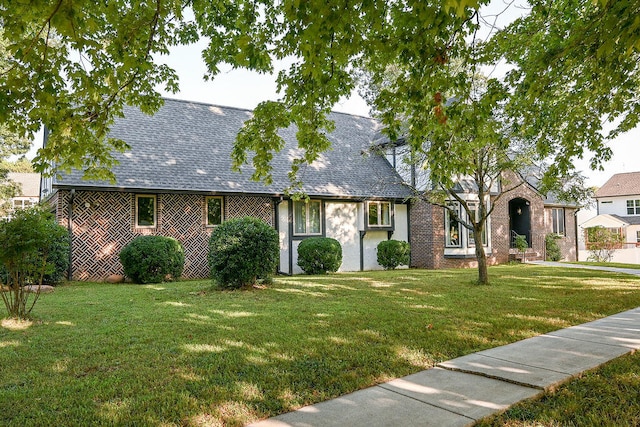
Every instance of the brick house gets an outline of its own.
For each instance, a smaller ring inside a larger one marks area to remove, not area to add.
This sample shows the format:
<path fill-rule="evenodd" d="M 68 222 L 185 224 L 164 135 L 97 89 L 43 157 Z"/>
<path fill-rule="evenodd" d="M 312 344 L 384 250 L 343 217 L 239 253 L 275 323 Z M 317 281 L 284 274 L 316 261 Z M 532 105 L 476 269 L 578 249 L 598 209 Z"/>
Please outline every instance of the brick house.
<path fill-rule="evenodd" d="M 549 234 L 556 234 L 559 238 L 557 242 L 564 260 L 577 261 L 577 236 L 576 215 L 578 206 L 560 201 L 551 194 L 546 196 L 540 193 L 532 183 L 515 173 L 505 173 L 497 187 L 492 190 L 489 203 L 494 208 L 487 224 L 487 235 L 484 243 L 488 265 L 504 263 L 522 256 L 514 245 L 515 235 L 524 235 L 529 245 L 525 255 L 528 260 L 540 260 L 546 258 L 545 237 Z M 452 219 L 446 209 L 420 200 L 412 200 L 410 212 L 410 241 L 412 254 L 411 267 L 438 269 L 443 268 L 466 268 L 477 267 L 473 234 Z M 401 142 L 383 148 L 388 161 L 413 188 L 424 189 L 428 182 L 428 172 L 418 170 L 412 161 L 406 161 L 406 156 L 410 155 Z M 478 203 L 477 187 L 473 181 L 461 179 L 453 190 L 470 204 Z M 466 215 L 456 201 L 452 202 L 460 215 Z"/>
<path fill-rule="evenodd" d="M 337 125 L 329 137 L 334 146 L 300 174 L 310 202 L 293 201 L 285 193 L 292 158 L 301 154 L 296 145 L 295 128 L 280 131 L 287 146 L 273 158 L 273 183 L 269 186 L 251 180 L 252 168 L 244 167 L 241 174 L 231 170 L 230 155 L 236 135 L 252 112 L 246 110 L 168 99 L 154 116 L 148 116 L 133 108 L 126 108 L 124 117 L 114 124 L 110 136 L 124 140 L 132 147 L 128 152 L 115 154 L 120 163 L 112 169 L 116 183 L 83 180 L 80 172 L 42 180 L 42 195 L 56 215 L 58 222 L 70 230 L 72 254 L 70 276 L 77 280 L 101 280 L 112 274 L 123 274 L 118 254 L 125 245 L 139 235 L 156 234 L 175 237 L 185 248 L 185 278 L 208 278 L 208 239 L 215 226 L 228 219 L 246 216 L 258 217 L 274 227 L 280 235 L 280 272 L 288 275 L 302 272 L 297 265 L 297 245 L 309 236 L 335 237 L 343 247 L 342 272 L 382 268 L 377 264 L 376 249 L 379 242 L 390 238 L 409 241 L 408 191 L 394 170 L 383 157 L 369 154 L 368 149 L 380 126 L 373 119 L 337 113 L 330 115 Z"/>
<path fill-rule="evenodd" d="M 309 236 L 335 237 L 343 247 L 342 271 L 379 270 L 376 254 L 377 243 L 387 239 L 409 241 L 412 246 L 411 266 L 428 268 L 471 267 L 475 261 L 470 236 L 459 227 L 455 243 L 445 209 L 411 199 L 411 192 L 405 184 L 406 177 L 393 156 L 379 154 L 380 124 L 373 119 L 338 113 L 330 114 L 336 129 L 328 135 L 333 147 L 300 173 L 309 202 L 293 201 L 284 191 L 289 184 L 288 175 L 292 159 L 301 155 L 296 143 L 295 129 L 290 128 L 280 131 L 286 147 L 273 158 L 273 183 L 268 185 L 250 180 L 252 169 L 245 166 L 240 174 L 231 170 L 230 155 L 236 135 L 251 114 L 248 110 L 166 99 L 163 107 L 153 117 L 127 107 L 124 117 L 114 124 L 110 136 L 124 140 L 131 146 L 128 152 L 115 154 L 120 163 L 112 169 L 116 183 L 83 180 L 80 172 L 42 180 L 41 195 L 55 213 L 59 223 L 69 229 L 71 238 L 71 278 L 78 280 L 101 280 L 112 274 L 123 274 L 118 254 L 125 245 L 139 235 L 154 234 L 176 237 L 185 247 L 185 278 L 208 278 L 208 239 L 215 226 L 228 219 L 250 215 L 260 218 L 275 228 L 280 236 L 280 274 L 294 274 L 302 272 L 297 265 L 297 245 Z M 561 233 L 564 258 L 575 259 L 573 208 L 553 204 L 528 184 L 520 186 L 498 201 L 489 225 L 486 244 L 490 263 L 507 262 L 512 253 L 510 237 L 513 231 L 528 234 L 532 253 L 539 257 L 544 253 L 544 235 L 553 232 Z M 469 198 L 477 197 L 470 186 L 460 184 L 460 190 Z"/>

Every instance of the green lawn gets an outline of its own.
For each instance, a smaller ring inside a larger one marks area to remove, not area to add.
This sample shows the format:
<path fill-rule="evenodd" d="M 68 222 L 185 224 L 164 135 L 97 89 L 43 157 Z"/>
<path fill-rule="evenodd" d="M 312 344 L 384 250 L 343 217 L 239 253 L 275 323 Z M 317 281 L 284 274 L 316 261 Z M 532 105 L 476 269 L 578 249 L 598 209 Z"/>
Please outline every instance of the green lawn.
<path fill-rule="evenodd" d="M 640 425 L 640 353 L 637 352 L 617 359 L 594 371 L 585 374 L 582 378 L 576 379 L 560 387 L 556 392 L 544 394 L 539 400 L 522 402 L 500 415 L 480 422 L 477 427 L 571 426 L 606 426 L 615 427 Z"/>
<path fill-rule="evenodd" d="M 280 278 L 266 289 L 231 292 L 212 291 L 207 280 L 151 285 L 75 283 L 58 288 L 55 293 L 43 295 L 34 310 L 34 324 L 23 330 L 0 328 L 0 425 L 238 425 L 284 412 L 431 367 L 438 362 L 595 319 L 640 306 L 640 278 L 597 271 L 518 265 L 490 268 L 491 286 L 475 286 L 475 270 L 422 271 L 418 270 Z"/>

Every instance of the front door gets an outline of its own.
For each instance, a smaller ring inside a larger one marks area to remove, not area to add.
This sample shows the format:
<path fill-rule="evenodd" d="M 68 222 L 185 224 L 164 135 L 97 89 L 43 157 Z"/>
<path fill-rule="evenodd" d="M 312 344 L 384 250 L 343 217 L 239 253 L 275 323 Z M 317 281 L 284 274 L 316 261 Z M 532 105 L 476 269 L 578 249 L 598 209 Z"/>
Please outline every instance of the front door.
<path fill-rule="evenodd" d="M 511 247 L 515 247 L 515 239 L 516 235 L 521 235 L 525 236 L 529 247 L 532 245 L 531 238 L 531 218 L 530 203 L 528 200 L 520 198 L 515 198 L 509 202 L 510 233 Z"/>

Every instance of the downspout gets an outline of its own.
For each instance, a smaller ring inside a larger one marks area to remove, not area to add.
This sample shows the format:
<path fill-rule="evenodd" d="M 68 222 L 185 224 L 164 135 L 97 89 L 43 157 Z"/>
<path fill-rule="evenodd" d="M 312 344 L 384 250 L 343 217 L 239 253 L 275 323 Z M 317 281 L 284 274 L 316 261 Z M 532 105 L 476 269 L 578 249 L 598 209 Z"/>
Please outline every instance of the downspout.
<path fill-rule="evenodd" d="M 289 264 L 289 274 L 293 276 L 293 201 L 289 198 L 288 203 L 288 234 L 289 260 L 288 258 Z"/>
<path fill-rule="evenodd" d="M 363 242 L 367 232 L 366 230 L 362 231 L 359 231 L 360 239 L 359 245 L 360 247 L 360 271 L 364 271 L 364 244 Z"/>
<path fill-rule="evenodd" d="M 73 206 L 75 195 L 75 189 L 70 189 L 70 196 L 68 204 L 68 222 L 67 226 L 69 235 L 69 250 L 68 259 L 69 263 L 68 270 L 68 279 L 69 281 L 73 280 L 73 269 L 72 265 L 73 259 L 73 223 L 72 219 L 73 211 Z"/>

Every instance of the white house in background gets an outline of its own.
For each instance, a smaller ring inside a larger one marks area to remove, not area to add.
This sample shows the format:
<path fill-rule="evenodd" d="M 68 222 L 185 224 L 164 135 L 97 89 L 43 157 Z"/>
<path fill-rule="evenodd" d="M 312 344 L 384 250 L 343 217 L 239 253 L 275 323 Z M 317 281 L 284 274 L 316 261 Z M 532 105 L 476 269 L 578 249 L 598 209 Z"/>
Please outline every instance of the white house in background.
<path fill-rule="evenodd" d="M 40 200 L 40 174 L 34 173 L 16 173 L 10 172 L 7 177 L 9 181 L 11 181 L 17 184 L 19 188 L 18 194 L 9 201 L 8 213 L 9 217 L 13 211 L 26 208 L 37 205 Z"/>
<path fill-rule="evenodd" d="M 590 219 L 580 224 L 587 248 L 589 243 L 585 233 L 587 228 L 599 226 L 614 230 L 622 236 L 624 242 L 623 247 L 615 252 L 612 261 L 628 263 L 640 263 L 640 172 L 614 174 L 601 188 L 596 191 L 597 216 Z M 588 256 L 588 251 L 584 250 L 580 252 L 579 260 L 585 260 Z"/>

